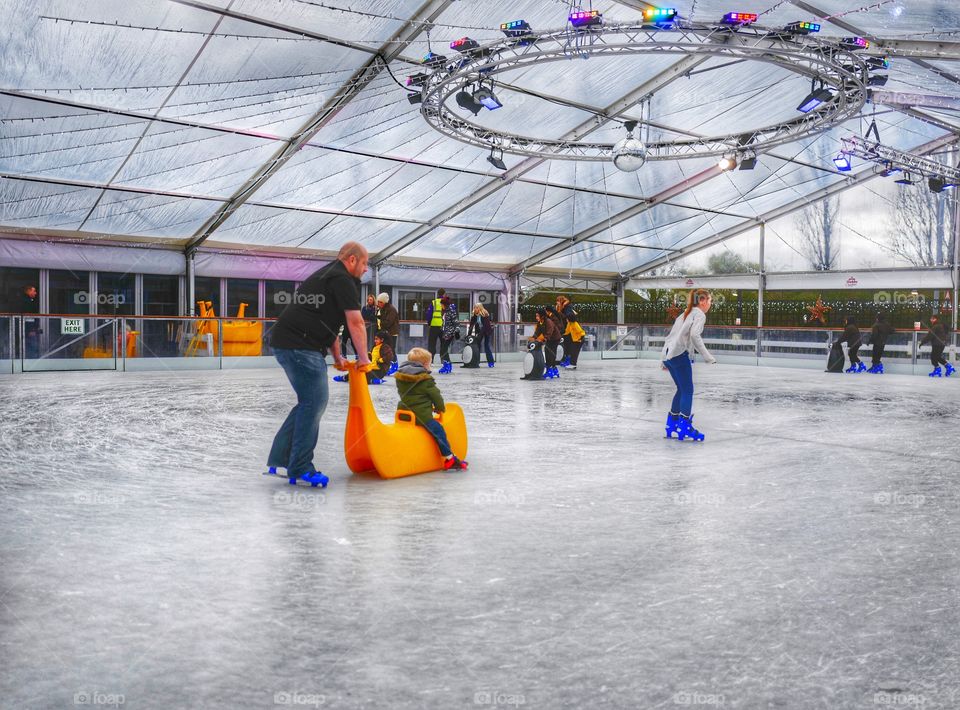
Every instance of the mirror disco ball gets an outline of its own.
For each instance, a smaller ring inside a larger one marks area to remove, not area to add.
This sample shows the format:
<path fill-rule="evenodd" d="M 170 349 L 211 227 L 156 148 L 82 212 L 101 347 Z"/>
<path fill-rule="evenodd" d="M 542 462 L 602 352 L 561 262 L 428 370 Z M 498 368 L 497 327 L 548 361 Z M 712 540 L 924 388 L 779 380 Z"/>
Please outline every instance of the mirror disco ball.
<path fill-rule="evenodd" d="M 620 141 L 613 146 L 612 152 L 614 165 L 620 170 L 626 172 L 634 172 L 638 170 L 645 164 L 647 157 L 647 150 L 645 144 L 640 140 L 632 137 L 628 137 Z"/>

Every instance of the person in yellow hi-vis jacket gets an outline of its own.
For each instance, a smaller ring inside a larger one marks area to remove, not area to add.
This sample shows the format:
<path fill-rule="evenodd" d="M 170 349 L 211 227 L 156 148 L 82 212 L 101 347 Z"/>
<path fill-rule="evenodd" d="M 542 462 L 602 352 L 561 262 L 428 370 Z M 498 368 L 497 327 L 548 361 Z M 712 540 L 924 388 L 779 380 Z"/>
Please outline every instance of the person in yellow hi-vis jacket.
<path fill-rule="evenodd" d="M 427 349 L 431 354 L 431 364 L 433 357 L 439 353 L 438 347 L 441 343 L 444 320 L 444 307 L 442 300 L 446 294 L 445 288 L 440 288 L 436 293 L 436 298 L 432 300 L 426 311 L 426 319 L 429 325 L 428 345 Z"/>
<path fill-rule="evenodd" d="M 583 343 L 585 332 L 578 320 L 578 313 L 573 307 L 569 299 L 560 294 L 556 302 L 556 310 L 566 319 L 566 326 L 563 339 L 564 357 L 561 365 L 568 369 L 576 370 L 579 356 Z"/>

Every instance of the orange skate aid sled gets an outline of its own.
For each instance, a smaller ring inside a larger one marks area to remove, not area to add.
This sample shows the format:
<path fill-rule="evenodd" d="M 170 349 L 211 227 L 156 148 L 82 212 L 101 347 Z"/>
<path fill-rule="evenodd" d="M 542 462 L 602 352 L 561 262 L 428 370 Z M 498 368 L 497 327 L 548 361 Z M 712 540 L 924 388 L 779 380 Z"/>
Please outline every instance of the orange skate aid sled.
<path fill-rule="evenodd" d="M 393 424 L 384 424 L 379 418 L 373 406 L 364 370 L 351 363 L 347 369 L 351 375 L 349 379 L 349 403 L 345 434 L 345 458 L 350 469 L 355 473 L 376 473 L 382 478 L 391 479 L 434 471 L 443 470 L 443 458 L 434 439 L 424 427 L 417 426 L 412 412 L 397 410 Z M 445 413 L 434 415 L 443 426 L 452 450 L 459 459 L 466 459 L 468 440 L 465 417 L 459 405 L 447 401 Z"/>

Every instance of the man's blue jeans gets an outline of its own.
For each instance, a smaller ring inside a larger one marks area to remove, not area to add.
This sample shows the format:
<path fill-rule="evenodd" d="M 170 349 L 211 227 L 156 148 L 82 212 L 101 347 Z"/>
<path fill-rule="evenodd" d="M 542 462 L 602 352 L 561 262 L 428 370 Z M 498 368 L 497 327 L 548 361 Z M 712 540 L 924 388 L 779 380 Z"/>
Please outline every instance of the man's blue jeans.
<path fill-rule="evenodd" d="M 674 396 L 670 412 L 691 416 L 694 388 L 692 377 L 692 369 L 688 351 L 683 352 L 663 363 L 669 371 L 677 387 L 677 391 Z"/>
<path fill-rule="evenodd" d="M 424 425 L 424 426 L 437 442 L 441 455 L 448 458 L 452 453 L 444 428 L 436 419 L 432 419 Z"/>
<path fill-rule="evenodd" d="M 327 366 L 323 354 L 318 351 L 274 348 L 274 355 L 286 374 L 297 396 L 297 403 L 291 410 L 275 437 L 268 459 L 268 466 L 286 468 L 288 477 L 297 477 L 316 471 L 313 461 L 313 455 L 318 439 L 320 421 L 328 402 L 328 389 Z"/>

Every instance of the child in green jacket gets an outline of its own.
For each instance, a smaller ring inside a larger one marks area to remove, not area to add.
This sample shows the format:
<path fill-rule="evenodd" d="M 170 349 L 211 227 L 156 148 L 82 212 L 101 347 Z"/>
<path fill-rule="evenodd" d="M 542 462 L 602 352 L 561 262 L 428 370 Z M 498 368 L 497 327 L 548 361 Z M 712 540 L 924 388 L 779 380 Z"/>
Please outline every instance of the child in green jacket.
<path fill-rule="evenodd" d="M 444 470 L 464 470 L 468 468 L 468 463 L 457 458 L 452 452 L 443 426 L 433 416 L 433 410 L 441 413 L 445 411 L 445 402 L 430 372 L 432 354 L 423 348 L 414 348 L 408 353 L 407 360 L 399 368 L 395 376 L 399 397 L 398 410 L 412 411 L 417 424 L 426 428 L 437 442 L 440 452 L 444 459 Z"/>

